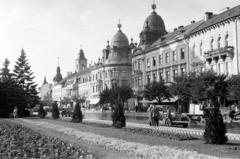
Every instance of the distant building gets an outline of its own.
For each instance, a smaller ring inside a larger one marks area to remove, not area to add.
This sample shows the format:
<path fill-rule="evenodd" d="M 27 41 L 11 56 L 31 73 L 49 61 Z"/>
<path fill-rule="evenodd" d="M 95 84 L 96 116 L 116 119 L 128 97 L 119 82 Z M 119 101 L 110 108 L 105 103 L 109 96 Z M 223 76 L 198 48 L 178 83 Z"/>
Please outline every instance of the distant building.
<path fill-rule="evenodd" d="M 66 77 L 62 78 L 59 65 L 57 68 L 57 73 L 54 79 L 54 84 L 52 87 L 52 94 L 53 100 L 60 101 L 65 98 L 82 98 L 86 99 L 86 105 L 95 104 L 99 101 L 99 95 L 101 91 L 107 88 L 111 88 L 117 86 L 131 86 L 136 96 L 143 96 L 144 86 L 154 81 L 158 81 L 162 80 L 171 83 L 175 77 L 187 74 L 191 71 L 201 72 L 207 69 L 211 69 L 219 73 L 230 74 L 239 74 L 240 65 L 239 61 L 240 37 L 240 6 L 229 9 L 219 14 L 214 14 L 207 11 L 206 18 L 198 21 L 193 21 L 189 24 L 185 26 L 181 25 L 168 33 L 166 30 L 164 21 L 161 16 L 156 13 L 156 4 L 152 4 L 152 11 L 144 22 L 142 30 L 139 35 L 140 39 L 139 44 L 133 42 L 132 38 L 130 44 L 128 39 L 121 29 L 121 24 L 118 24 L 118 31 L 112 38 L 111 42 L 107 41 L 107 46 L 103 49 L 102 56 L 97 62 L 92 65 L 88 65 L 84 52 L 81 48 L 75 62 L 75 73 L 69 73 Z"/>
<path fill-rule="evenodd" d="M 172 82 L 174 77 L 180 76 L 189 72 L 189 58 L 188 41 L 187 36 L 192 30 L 200 25 L 203 21 L 196 22 L 193 21 L 192 23 L 186 26 L 180 26 L 172 32 L 167 33 L 165 27 L 164 20 L 155 12 L 156 6 L 154 3 L 152 6 L 153 11 L 147 18 L 144 23 L 143 28 L 140 34 L 140 42 L 137 48 L 133 49 L 132 62 L 132 69 L 133 85 L 133 89 L 136 95 L 142 95 L 144 89 L 144 85 L 146 85 L 154 81 L 163 80 L 167 82 Z"/>
<path fill-rule="evenodd" d="M 121 28 L 121 24 L 118 24 L 118 29 L 117 33 L 113 37 L 110 45 L 108 41 L 106 48 L 102 50 L 104 51 L 102 57 L 95 64 L 88 67 L 87 64 L 87 58 L 86 58 L 83 50 L 81 48 L 78 56 L 76 60 L 76 69 L 75 73 L 69 75 L 62 79 L 60 72 L 60 67 L 58 66 L 56 75 L 54 78 L 55 83 L 53 87 L 53 99 L 57 101 L 61 101 L 65 98 L 84 98 L 86 101 L 86 105 L 90 104 L 94 104 L 98 103 L 99 99 L 99 95 L 101 91 L 107 88 L 111 88 L 115 86 L 131 86 L 131 71 L 132 67 L 131 60 L 131 50 L 132 48 L 129 43 L 127 36 L 122 32 Z"/>
<path fill-rule="evenodd" d="M 44 77 L 44 81 L 41 87 L 40 88 L 40 96 L 41 100 L 46 101 L 51 101 L 52 99 L 52 84 L 49 84 L 46 79 L 46 77 Z"/>

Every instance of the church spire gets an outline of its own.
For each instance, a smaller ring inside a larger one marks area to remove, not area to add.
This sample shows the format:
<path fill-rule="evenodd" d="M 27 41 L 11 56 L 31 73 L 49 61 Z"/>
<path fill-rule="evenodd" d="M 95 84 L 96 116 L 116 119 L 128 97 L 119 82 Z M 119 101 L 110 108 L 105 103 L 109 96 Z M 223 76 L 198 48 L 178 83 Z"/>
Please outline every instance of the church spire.
<path fill-rule="evenodd" d="M 120 32 L 121 30 L 121 28 L 122 26 L 119 18 L 119 22 L 117 26 L 119 29 Z"/>
<path fill-rule="evenodd" d="M 157 7 L 155 1 L 156 0 L 153 0 L 153 4 L 151 6 L 153 10 L 154 13 L 156 8 Z"/>
<path fill-rule="evenodd" d="M 60 71 L 59 60 L 59 56 L 58 58 L 58 63 L 56 75 L 53 79 L 53 81 L 58 83 L 63 79 Z"/>

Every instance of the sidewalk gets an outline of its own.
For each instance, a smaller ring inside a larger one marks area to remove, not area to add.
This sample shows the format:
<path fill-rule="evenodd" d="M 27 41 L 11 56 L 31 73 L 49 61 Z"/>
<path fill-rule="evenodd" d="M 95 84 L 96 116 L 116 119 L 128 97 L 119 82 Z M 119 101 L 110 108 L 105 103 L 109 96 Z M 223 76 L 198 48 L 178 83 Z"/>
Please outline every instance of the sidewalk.
<path fill-rule="evenodd" d="M 126 125 L 126 127 L 132 127 L 141 128 L 154 129 L 159 131 L 168 132 L 183 134 L 186 134 L 199 136 L 203 136 L 204 132 L 204 130 L 191 129 L 187 128 L 170 127 L 162 126 L 155 127 L 144 124 L 140 124 L 129 122 L 127 122 Z M 104 120 L 88 119 L 84 119 L 84 121 L 92 122 L 97 123 L 101 123 L 109 125 L 113 124 L 112 123 L 112 121 Z M 240 141 L 240 134 L 231 133 L 227 133 L 227 136 L 229 140 Z"/>

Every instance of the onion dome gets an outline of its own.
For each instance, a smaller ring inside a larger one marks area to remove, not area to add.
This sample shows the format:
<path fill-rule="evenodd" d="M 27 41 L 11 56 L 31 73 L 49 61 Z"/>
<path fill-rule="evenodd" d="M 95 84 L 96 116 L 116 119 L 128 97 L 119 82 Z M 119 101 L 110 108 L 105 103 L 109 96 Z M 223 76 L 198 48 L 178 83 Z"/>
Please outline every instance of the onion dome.
<path fill-rule="evenodd" d="M 162 20 L 161 16 L 160 16 L 155 12 L 156 6 L 156 4 L 152 4 L 152 9 L 153 9 L 152 13 L 148 16 L 144 23 L 142 32 L 140 34 L 140 44 L 138 45 L 150 45 L 160 38 L 161 37 L 167 33 L 165 29 L 165 25 L 163 20 Z"/>
<path fill-rule="evenodd" d="M 145 29 L 152 31 L 160 32 L 164 35 L 166 33 L 165 26 L 163 19 L 155 12 L 156 6 L 156 4 L 152 4 L 152 7 L 153 11 L 147 18 L 144 23 L 143 30 L 147 30 Z"/>
<path fill-rule="evenodd" d="M 127 37 L 121 30 L 122 25 L 119 23 L 118 26 L 119 30 L 118 31 L 113 37 L 111 43 L 112 46 L 121 47 L 127 47 L 129 46 L 129 42 Z"/>

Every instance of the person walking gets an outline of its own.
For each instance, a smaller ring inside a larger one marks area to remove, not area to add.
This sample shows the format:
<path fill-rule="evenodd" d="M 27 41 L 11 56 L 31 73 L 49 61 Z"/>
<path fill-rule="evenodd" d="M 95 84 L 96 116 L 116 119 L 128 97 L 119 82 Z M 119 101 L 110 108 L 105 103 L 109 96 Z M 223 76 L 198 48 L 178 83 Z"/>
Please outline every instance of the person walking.
<path fill-rule="evenodd" d="M 152 126 L 153 124 L 153 117 L 152 113 L 153 105 L 151 104 L 148 109 L 149 115 L 149 125 Z"/>
<path fill-rule="evenodd" d="M 17 118 L 18 113 L 18 109 L 15 105 L 15 107 L 13 111 L 13 115 L 14 119 Z"/>
<path fill-rule="evenodd" d="M 157 109 L 156 105 L 154 105 L 152 111 L 153 119 L 154 123 L 153 121 L 154 125 L 155 126 L 159 126 L 159 118 L 160 116 L 158 108 Z"/>

